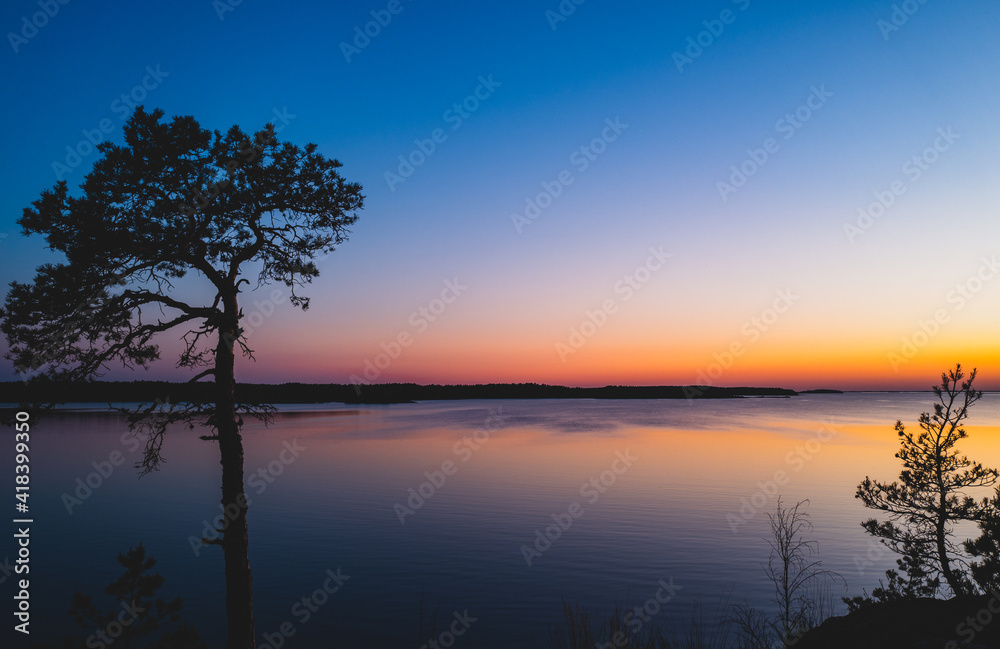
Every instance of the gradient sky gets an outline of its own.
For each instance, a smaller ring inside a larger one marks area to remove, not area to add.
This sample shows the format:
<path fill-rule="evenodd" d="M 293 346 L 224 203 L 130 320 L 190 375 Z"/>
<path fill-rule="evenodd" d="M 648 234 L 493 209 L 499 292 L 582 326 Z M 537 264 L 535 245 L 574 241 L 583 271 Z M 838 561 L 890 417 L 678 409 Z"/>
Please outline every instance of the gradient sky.
<path fill-rule="evenodd" d="M 208 128 L 284 126 L 279 136 L 341 160 L 345 178 L 362 183 L 367 203 L 347 243 L 321 263 L 309 312 L 265 305 L 273 286 L 242 296 L 257 360 L 239 365 L 238 380 L 347 382 L 367 368 L 376 381 L 458 382 L 531 381 L 576 385 L 645 384 L 777 385 L 791 388 L 926 389 L 955 361 L 980 368 L 981 388 L 1000 389 L 1000 358 L 994 336 L 1000 319 L 1000 225 L 997 218 L 1000 129 L 1000 6 L 991 1 L 900 3 L 884 1 L 643 3 L 588 0 L 557 23 L 558 2 L 240 2 L 67 3 L 29 38 L 7 38 L 2 63 L 5 155 L 0 160 L 0 281 L 30 281 L 35 266 L 52 258 L 39 238 L 22 238 L 15 222 L 23 208 L 58 179 L 52 167 L 105 119 L 114 125 L 108 138 L 121 142 L 122 100 L 157 66 L 166 75 L 138 93 L 146 107 L 193 116 Z M 110 378 L 184 378 L 173 366 L 178 333 L 163 337 L 164 358 L 145 374 L 111 373 Z M 386 179 L 437 128 L 446 136 L 404 182 Z M 572 180 L 530 224 L 513 220 L 565 170 Z M 40 5 L 16 0 L 0 8 L 2 30 L 19 34 Z M 389 6 L 400 11 L 348 60 L 342 46 Z M 894 184 L 900 195 L 863 229 L 845 232 L 881 194 L 890 197 Z M 432 322 L 420 315 L 455 280 L 464 287 Z M 720 188 L 744 162 L 755 173 L 733 192 Z M 482 101 L 459 122 L 448 110 L 478 91 Z M 92 152 L 64 177 L 75 189 L 97 157 Z M 378 355 L 405 331 L 413 342 L 392 359 Z M 671 256 L 647 274 L 650 247 Z M 678 56 L 701 38 L 702 45 L 678 70 Z M 603 135 L 591 160 L 576 152 Z M 605 120 L 627 125 L 617 136 Z M 6 361 L 0 379 L 14 377 Z"/>

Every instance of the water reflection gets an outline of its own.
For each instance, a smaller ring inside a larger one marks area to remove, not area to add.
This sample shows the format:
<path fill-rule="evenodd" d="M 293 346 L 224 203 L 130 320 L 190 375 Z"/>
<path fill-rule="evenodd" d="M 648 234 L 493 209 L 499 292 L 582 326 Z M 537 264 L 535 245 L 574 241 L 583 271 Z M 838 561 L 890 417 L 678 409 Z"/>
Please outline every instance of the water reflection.
<path fill-rule="evenodd" d="M 418 638 L 420 593 L 447 613 L 467 609 L 478 620 L 468 633 L 475 647 L 526 645 L 530 629 L 536 640 L 561 617 L 561 597 L 608 610 L 616 600 L 643 597 L 662 579 L 672 578 L 684 588 L 659 617 L 664 622 L 686 619 L 697 597 L 711 604 L 727 591 L 763 603 L 769 596 L 759 565 L 766 557 L 766 517 L 743 506 L 764 499 L 773 507 L 768 485 L 780 470 L 786 477 L 780 489 L 787 503 L 807 498 L 825 566 L 845 575 L 854 594 L 873 586 L 894 558 L 881 555 L 859 572 L 855 561 L 871 544 L 858 523 L 868 515 L 853 497 L 857 482 L 867 474 L 890 480 L 898 473 L 894 420 L 914 421 L 931 403 L 928 394 L 847 394 L 717 401 L 467 401 L 378 406 L 285 408 L 270 429 L 248 423 L 245 433 L 247 486 L 258 636 L 273 631 L 289 619 L 297 622 L 296 647 L 334 637 L 354 642 L 412 643 Z M 140 456 L 121 440 L 126 425 L 115 414 L 63 413 L 38 423 L 33 461 L 39 553 L 37 598 L 57 618 L 79 584 L 108 582 L 104 559 L 141 540 L 157 558 L 170 595 L 182 595 L 190 618 L 210 645 L 219 645 L 224 634 L 222 556 L 215 547 L 196 554 L 189 543 L 218 512 L 218 452 L 189 431 L 176 429 L 167 441 L 165 469 L 139 480 L 131 466 Z M 991 465 L 1000 457 L 1000 397 L 986 394 L 971 418 L 965 452 Z M 520 549 L 577 502 L 583 513 L 528 567 Z M 292 608 L 322 585 L 328 570 L 339 570 L 351 579 L 303 624 Z M 115 451 L 125 459 L 69 514 L 63 500 Z M 637 459 L 607 485 L 600 478 L 625 451 Z M 304 449 L 290 462 L 279 462 L 289 443 Z M 592 503 L 585 488 L 596 479 L 603 489 Z M 419 508 L 406 501 L 427 482 Z M 400 523 L 399 503 L 413 511 Z M 476 441 L 477 429 L 489 435 Z"/>

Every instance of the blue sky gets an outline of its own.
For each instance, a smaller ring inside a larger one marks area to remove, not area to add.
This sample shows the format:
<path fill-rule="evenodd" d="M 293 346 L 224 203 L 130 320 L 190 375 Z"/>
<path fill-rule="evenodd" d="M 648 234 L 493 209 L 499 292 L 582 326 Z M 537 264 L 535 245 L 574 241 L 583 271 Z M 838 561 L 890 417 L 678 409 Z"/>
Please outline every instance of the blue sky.
<path fill-rule="evenodd" d="M 839 385 L 929 385 L 945 358 L 997 369 L 996 354 L 984 348 L 1000 315 L 1000 289 L 989 283 L 900 373 L 886 360 L 924 317 L 946 302 L 950 287 L 976 273 L 979 258 L 997 250 L 998 88 L 1000 6 L 990 2 L 719 2 L 647 4 L 588 0 L 554 24 L 559 2 L 445 3 L 390 2 L 270 3 L 245 0 L 236 6 L 206 1 L 168 3 L 67 3 L 29 38 L 6 45 L 2 63 L 6 154 L 0 161 L 0 233 L 4 233 L 0 279 L 26 281 L 46 256 L 43 241 L 20 238 L 15 222 L 23 208 L 57 180 L 53 167 L 106 119 L 112 140 L 121 140 L 121 94 L 133 93 L 169 114 L 192 114 L 204 127 L 255 129 L 285 114 L 282 139 L 314 143 L 344 164 L 343 175 L 365 186 L 366 205 L 349 241 L 322 265 L 308 314 L 280 308 L 254 334 L 259 360 L 242 375 L 254 379 L 345 381 L 408 325 L 408 315 L 433 300 L 450 277 L 469 283 L 469 289 L 379 380 L 543 380 L 566 383 L 688 383 L 739 335 L 742 323 L 769 305 L 776 290 L 793 287 L 805 297 L 718 382 L 778 382 L 806 388 L 825 375 Z M 553 351 L 644 257 L 649 246 L 664 246 L 672 261 L 568 360 Z M 851 240 L 843 227 L 897 180 L 907 189 L 871 227 Z M 512 217 L 567 169 L 574 180 L 520 233 Z M 743 187 L 721 199 L 718 185 L 772 137 L 777 147 Z M 448 136 L 403 182 L 390 187 L 385 177 L 439 128 Z M 940 128 L 957 136 L 916 181 L 902 171 L 907 161 L 938 142 Z M 628 126 L 582 170 L 571 155 L 600 137 L 608 119 Z M 0 10 L 3 31 L 18 33 L 41 5 L 17 0 Z M 787 139 L 780 120 L 805 104 L 817 88 L 829 95 Z M 342 46 L 374 20 L 372 11 L 392 19 L 347 61 Z M 495 85 L 458 126 L 447 111 L 476 92 L 483 78 Z M 64 176 L 74 188 L 97 157 L 92 152 Z M 690 38 L 708 44 L 678 71 L 676 54 L 688 48 Z M 150 378 L 175 376 L 168 357 Z"/>

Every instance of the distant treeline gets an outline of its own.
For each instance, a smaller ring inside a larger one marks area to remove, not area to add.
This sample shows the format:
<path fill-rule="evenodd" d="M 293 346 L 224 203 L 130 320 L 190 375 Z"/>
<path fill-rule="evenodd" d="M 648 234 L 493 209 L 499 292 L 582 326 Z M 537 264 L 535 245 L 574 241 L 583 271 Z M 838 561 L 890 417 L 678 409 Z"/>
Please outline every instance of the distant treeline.
<path fill-rule="evenodd" d="M 368 385 L 287 383 L 274 385 L 241 383 L 236 386 L 237 400 L 244 403 L 401 403 L 424 400 L 582 398 L 609 399 L 660 399 L 764 397 L 784 397 L 797 395 L 796 391 L 780 388 L 732 388 L 701 386 L 611 386 L 596 388 L 565 387 L 532 383 L 469 385 L 419 385 L 411 383 L 397 383 Z M 180 383 L 149 381 L 119 382 L 99 382 L 56 384 L 37 382 L 0 382 L 0 402 L 16 403 L 69 402 L 155 402 L 212 401 L 212 383 Z"/>
<path fill-rule="evenodd" d="M 338 386 L 351 390 L 345 402 L 382 403 L 428 400 L 486 399 L 567 399 L 580 398 L 603 399 L 675 399 L 698 398 L 734 398 L 748 396 L 795 396 L 796 391 L 779 388 L 728 388 L 701 386 L 611 386 L 594 388 L 569 387 L 530 383 L 515 384 L 447 385 L 385 384 L 354 386 Z"/>

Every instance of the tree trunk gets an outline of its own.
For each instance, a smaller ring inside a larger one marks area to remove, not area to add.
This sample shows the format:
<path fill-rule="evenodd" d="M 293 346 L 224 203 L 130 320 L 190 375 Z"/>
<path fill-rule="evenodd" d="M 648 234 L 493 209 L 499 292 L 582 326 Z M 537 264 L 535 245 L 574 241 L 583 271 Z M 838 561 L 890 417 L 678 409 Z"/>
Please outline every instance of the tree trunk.
<path fill-rule="evenodd" d="M 244 453 L 235 406 L 234 350 L 238 327 L 238 307 L 234 288 L 233 294 L 224 298 L 226 323 L 221 327 L 215 362 L 215 381 L 217 388 L 215 414 L 222 469 L 222 505 L 227 523 L 222 540 L 225 564 L 226 600 L 228 635 L 227 649 L 255 649 L 255 639 L 252 594 L 252 579 L 249 557 L 246 498 L 244 491 Z"/>
<path fill-rule="evenodd" d="M 942 489 L 941 498 L 941 503 L 936 524 L 936 547 L 941 565 L 942 574 L 955 596 L 961 596 L 966 594 L 965 590 L 962 584 L 951 568 L 949 558 L 947 553 L 945 525 L 947 521 L 945 509 L 945 496 Z"/>

